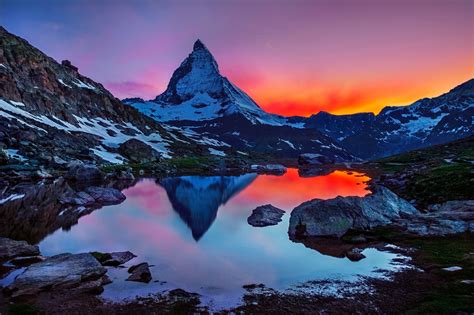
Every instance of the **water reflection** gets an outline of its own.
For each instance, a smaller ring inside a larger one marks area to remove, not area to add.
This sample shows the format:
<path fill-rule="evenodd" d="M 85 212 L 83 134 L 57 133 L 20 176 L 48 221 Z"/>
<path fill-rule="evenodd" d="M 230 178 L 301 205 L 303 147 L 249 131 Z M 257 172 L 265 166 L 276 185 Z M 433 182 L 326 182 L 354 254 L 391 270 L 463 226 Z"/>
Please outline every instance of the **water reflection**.
<path fill-rule="evenodd" d="M 256 174 L 248 174 L 239 176 L 211 176 L 207 177 L 201 176 L 188 176 L 169 178 L 164 179 L 158 182 L 166 191 L 173 208 L 192 231 L 192 235 L 195 240 L 199 240 L 212 224 L 216 217 L 218 208 L 253 182 L 257 176 Z"/>
<path fill-rule="evenodd" d="M 309 280 L 328 279 L 352 280 L 358 275 L 373 275 L 375 269 L 391 269 L 391 262 L 396 255 L 371 249 L 364 251 L 367 258 L 355 263 L 333 252 L 331 246 L 318 252 L 289 240 L 287 232 L 289 212 L 300 203 L 315 198 L 329 198 L 352 195 L 362 196 L 368 193 L 365 183 L 369 178 L 361 174 L 336 171 L 323 176 L 301 178 L 297 171 L 290 169 L 284 176 L 277 176 L 249 174 L 240 176 L 190 177 L 169 178 L 158 181 L 145 179 L 122 191 L 128 197 L 122 204 L 104 207 L 81 217 L 67 223 L 67 230 L 59 223 L 44 225 L 45 231 L 34 234 L 34 239 L 41 239 L 40 248 L 44 255 L 52 255 L 65 252 L 77 253 L 97 250 L 104 252 L 130 250 L 138 256 L 128 264 L 146 261 L 153 266 L 151 270 L 155 282 L 146 284 L 126 282 L 127 268 L 110 269 L 109 273 L 114 283 L 105 287 L 104 297 L 114 299 L 132 297 L 173 288 L 180 288 L 202 294 L 216 305 L 229 305 L 239 300 L 242 295 L 242 284 L 263 283 L 272 288 L 281 289 Z M 268 203 L 287 211 L 279 225 L 262 228 L 256 228 L 248 225 L 246 219 L 255 207 Z M 44 210 L 45 200 L 55 200 L 51 197 L 44 199 L 38 198 L 37 209 L 52 222 L 58 222 L 56 218 L 61 209 L 58 205 L 51 211 Z M 21 222 L 20 213 L 12 217 L 17 225 L 25 224 L 23 229 L 15 226 L 14 230 L 28 230 L 36 224 Z M 3 217 L 3 221 L 6 225 L 10 217 Z M 37 217 L 26 216 L 33 220 Z"/>

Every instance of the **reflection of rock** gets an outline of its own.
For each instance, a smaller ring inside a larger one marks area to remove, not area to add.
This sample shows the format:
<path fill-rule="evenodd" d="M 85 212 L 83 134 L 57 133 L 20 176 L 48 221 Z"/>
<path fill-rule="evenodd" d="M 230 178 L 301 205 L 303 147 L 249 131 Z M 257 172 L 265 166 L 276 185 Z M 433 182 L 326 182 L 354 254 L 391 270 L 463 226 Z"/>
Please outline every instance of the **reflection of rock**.
<path fill-rule="evenodd" d="M 125 280 L 129 281 L 143 282 L 147 283 L 150 282 L 152 278 L 148 263 L 140 263 L 140 264 L 133 266 L 128 269 L 128 272 L 132 274 Z"/>
<path fill-rule="evenodd" d="M 257 227 L 262 227 L 271 225 L 275 225 L 282 221 L 282 217 L 285 211 L 268 204 L 269 205 L 264 205 L 256 208 L 248 218 L 247 221 L 250 225 Z"/>
<path fill-rule="evenodd" d="M 375 187 L 373 193 L 364 197 L 339 197 L 328 200 L 315 199 L 304 203 L 294 209 L 291 214 L 289 231 L 290 237 L 313 236 L 333 236 L 340 237 L 346 233 L 349 229 L 369 229 L 377 226 L 390 224 L 402 216 L 412 216 L 419 213 L 412 205 L 389 190 L 383 187 Z"/>
<path fill-rule="evenodd" d="M 174 209 L 180 216 L 185 223 L 190 227 L 193 236 L 195 240 L 199 240 L 209 228 L 216 217 L 219 206 L 226 203 L 229 199 L 249 185 L 256 177 L 257 174 L 247 174 L 239 176 L 215 176 L 211 177 L 193 176 L 188 176 L 169 178 L 165 178 L 158 183 L 165 188 L 169 199 Z"/>
<path fill-rule="evenodd" d="M 347 258 L 352 261 L 358 261 L 366 257 L 362 253 L 363 248 L 373 246 L 370 244 L 361 244 L 357 247 L 344 241 L 340 239 L 335 238 L 319 237 L 305 237 L 301 239 L 293 239 L 293 241 L 301 243 L 305 246 L 309 248 L 313 249 L 324 255 L 339 258 Z"/>
<path fill-rule="evenodd" d="M 38 246 L 31 245 L 24 241 L 18 241 L 6 238 L 0 237 L 0 260 L 7 260 L 15 257 L 22 256 L 32 256 L 39 255 L 39 250 Z"/>
<path fill-rule="evenodd" d="M 36 244 L 49 234 L 60 228 L 68 229 L 73 225 L 77 224 L 79 218 L 101 207 L 107 199 L 109 204 L 113 202 L 108 197 L 110 191 L 101 189 L 105 194 L 97 194 L 98 200 L 94 199 L 95 194 L 86 193 L 87 187 L 81 187 L 75 182 L 68 182 L 63 177 L 53 181 L 44 180 L 36 184 L 28 183 L 23 183 L 7 188 L 5 192 L 0 192 L 0 200 L 10 198 L 10 199 L 0 204 L 0 235 L 14 239 L 23 239 L 32 244 Z M 133 182 L 118 181 L 107 185 L 113 190 L 112 196 L 118 197 L 113 203 L 120 203 L 123 199 L 122 194 L 115 189 L 123 189 L 133 184 Z"/>
<path fill-rule="evenodd" d="M 306 167 L 300 168 L 298 169 L 298 173 L 300 177 L 311 177 L 324 176 L 329 174 L 333 172 L 334 170 L 330 167 L 316 166 L 312 166 L 310 167 Z"/>
<path fill-rule="evenodd" d="M 7 292 L 11 293 L 14 297 L 19 296 L 35 294 L 43 290 L 56 289 L 82 288 L 86 291 L 99 291 L 102 287 L 102 276 L 106 273 L 106 269 L 89 253 L 83 253 L 81 254 L 63 254 L 51 257 L 42 262 L 37 263 L 30 266 L 21 274 L 16 278 L 12 284 L 7 287 Z"/>

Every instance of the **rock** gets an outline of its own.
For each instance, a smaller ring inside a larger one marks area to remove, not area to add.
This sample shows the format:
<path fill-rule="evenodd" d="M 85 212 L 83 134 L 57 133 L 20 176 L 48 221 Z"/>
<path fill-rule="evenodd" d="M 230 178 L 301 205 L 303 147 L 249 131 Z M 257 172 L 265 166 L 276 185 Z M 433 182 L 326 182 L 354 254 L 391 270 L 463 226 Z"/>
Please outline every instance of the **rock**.
<path fill-rule="evenodd" d="M 361 251 L 363 250 L 354 248 L 346 253 L 346 257 L 350 260 L 355 262 L 358 261 L 359 261 L 363 259 L 367 257 L 361 253 L 363 252 Z"/>
<path fill-rule="evenodd" d="M 95 201 L 97 203 L 104 204 L 117 204 L 123 202 L 126 198 L 124 194 L 118 190 L 114 188 L 112 188 L 96 187 L 92 186 L 85 189 L 85 192 L 91 196 Z"/>
<path fill-rule="evenodd" d="M 290 237 L 297 238 L 308 236 L 328 236 L 341 237 L 350 229 L 366 230 L 379 226 L 390 224 L 401 217 L 408 216 L 414 216 L 419 213 L 412 205 L 386 188 L 381 186 L 373 188 L 373 193 L 363 197 L 338 197 L 327 200 L 315 199 L 304 203 L 294 209 L 291 214 L 289 232 Z"/>
<path fill-rule="evenodd" d="M 7 260 L 15 257 L 22 256 L 34 256 L 40 254 L 39 247 L 35 245 L 31 245 L 24 241 L 18 241 L 6 238 L 0 237 L 0 260 Z"/>
<path fill-rule="evenodd" d="M 335 160 L 323 155 L 316 153 L 303 153 L 305 154 L 301 154 L 298 158 L 298 164 L 303 166 L 306 165 L 316 165 L 327 164 L 331 164 L 335 163 Z"/>
<path fill-rule="evenodd" d="M 101 171 L 94 165 L 86 165 L 75 163 L 69 168 L 69 170 L 65 177 L 69 179 L 75 180 L 79 182 L 99 182 L 103 180 L 106 175 Z"/>
<path fill-rule="evenodd" d="M 135 178 L 134 176 L 131 168 L 126 168 L 125 170 L 121 170 L 118 175 L 117 178 L 121 180 L 134 180 Z"/>
<path fill-rule="evenodd" d="M 269 204 L 258 207 L 252 211 L 252 214 L 248 217 L 247 222 L 251 225 L 257 227 L 262 227 L 271 225 L 275 225 L 282 221 L 282 217 L 285 211 L 275 207 Z"/>
<path fill-rule="evenodd" d="M 149 145 L 137 139 L 132 138 L 126 141 L 119 146 L 118 152 L 134 163 L 141 163 L 154 162 L 160 160 L 160 156 L 159 152 L 154 149 Z"/>
<path fill-rule="evenodd" d="M 17 276 L 13 283 L 6 288 L 7 292 L 12 294 L 13 297 L 35 294 L 43 290 L 59 289 L 80 288 L 89 291 L 99 290 L 102 285 L 102 281 L 97 281 L 106 273 L 106 269 L 89 253 L 82 253 L 80 254 L 63 254 L 51 257 L 42 262 L 37 263 L 30 266 L 21 274 Z"/>
<path fill-rule="evenodd" d="M 11 260 L 10 259 L 10 263 L 16 266 L 26 266 L 43 261 L 46 259 L 45 257 L 41 256 L 27 256 L 25 257 L 17 257 Z"/>
<path fill-rule="evenodd" d="M 347 240 L 349 243 L 356 244 L 366 243 L 367 241 L 366 237 L 362 235 L 357 235 L 359 236 L 354 236 L 352 237 L 348 240 Z"/>
<path fill-rule="evenodd" d="M 0 165 L 5 165 L 7 164 L 9 159 L 7 153 L 2 149 L 0 149 Z"/>
<path fill-rule="evenodd" d="M 108 266 L 118 266 L 123 264 L 129 261 L 137 256 L 130 252 L 131 251 L 126 251 L 124 252 L 116 252 L 110 253 L 110 258 L 101 263 L 103 264 L 101 265 Z"/>
<path fill-rule="evenodd" d="M 137 265 L 136 265 L 129 268 L 128 272 L 132 274 L 125 280 L 130 281 L 143 282 L 147 283 L 151 281 L 152 278 L 148 263 L 142 263 Z"/>
<path fill-rule="evenodd" d="M 35 174 L 36 176 L 37 177 L 43 179 L 48 179 L 53 178 L 53 176 L 45 170 L 44 169 L 40 169 L 38 170 L 37 170 Z"/>
<path fill-rule="evenodd" d="M 59 201 L 63 204 L 72 204 L 81 206 L 85 206 L 94 204 L 96 202 L 94 198 L 92 196 L 85 192 L 81 191 L 76 193 L 71 196 L 61 196 L 59 197 Z"/>
<path fill-rule="evenodd" d="M 459 271 L 463 269 L 462 267 L 457 266 L 454 266 L 450 267 L 442 268 L 442 270 L 450 272 Z"/>
<path fill-rule="evenodd" d="M 253 171 L 255 171 L 258 173 L 264 173 L 279 174 L 283 174 L 285 173 L 287 169 L 283 165 L 277 164 L 268 164 L 266 165 L 251 165 L 250 169 Z"/>
<path fill-rule="evenodd" d="M 456 200 L 454 201 L 448 201 L 442 204 L 438 204 L 430 206 L 429 210 L 433 212 L 474 212 L 474 200 Z"/>

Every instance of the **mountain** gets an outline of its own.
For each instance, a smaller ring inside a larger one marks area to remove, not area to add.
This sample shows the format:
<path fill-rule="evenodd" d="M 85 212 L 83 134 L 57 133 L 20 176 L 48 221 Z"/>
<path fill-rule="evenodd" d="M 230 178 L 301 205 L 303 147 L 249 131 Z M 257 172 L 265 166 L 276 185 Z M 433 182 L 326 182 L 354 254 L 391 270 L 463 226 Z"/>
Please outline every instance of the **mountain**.
<path fill-rule="evenodd" d="M 200 239 L 214 222 L 219 207 L 225 203 L 253 182 L 257 176 L 256 174 L 247 174 L 239 176 L 213 176 L 209 177 L 197 176 L 189 176 L 160 179 L 159 183 L 166 191 L 169 199 L 174 209 L 191 230 L 193 237 L 196 241 Z"/>
<path fill-rule="evenodd" d="M 354 157 L 329 137 L 314 129 L 302 129 L 304 118 L 300 117 L 285 117 L 268 113 L 261 108 L 244 92 L 226 78 L 221 75 L 216 61 L 211 53 L 201 41 L 197 40 L 193 46 L 193 50 L 174 72 L 165 92 L 150 101 L 145 101 L 139 98 L 125 99 L 124 103 L 136 108 L 142 113 L 160 122 L 165 122 L 186 133 L 206 137 L 247 153 L 257 152 L 282 157 L 297 157 L 300 153 L 307 152 L 319 153 L 337 161 L 354 159 Z"/>
<path fill-rule="evenodd" d="M 366 159 L 370 159 L 387 156 L 419 148 L 447 142 L 467 137 L 474 134 L 474 78 L 437 97 L 421 99 L 408 106 L 385 107 L 377 116 L 370 113 L 365 113 L 350 115 L 337 115 L 321 112 L 308 118 L 305 124 L 305 128 L 314 128 L 340 141 L 341 145 L 359 157 Z"/>
<path fill-rule="evenodd" d="M 166 129 L 154 120 L 140 113 L 135 109 L 125 105 L 100 84 L 80 74 L 77 68 L 67 60 L 59 63 L 31 45 L 27 41 L 8 32 L 0 26 L 0 148 L 5 149 L 8 155 L 29 164 L 52 165 L 64 164 L 69 160 L 77 159 L 100 163 L 120 163 L 127 161 L 127 157 L 122 155 L 120 145 L 131 139 L 136 139 L 133 145 L 138 148 L 157 151 L 164 159 L 175 155 L 196 155 L 207 152 L 204 147 L 177 130 Z"/>

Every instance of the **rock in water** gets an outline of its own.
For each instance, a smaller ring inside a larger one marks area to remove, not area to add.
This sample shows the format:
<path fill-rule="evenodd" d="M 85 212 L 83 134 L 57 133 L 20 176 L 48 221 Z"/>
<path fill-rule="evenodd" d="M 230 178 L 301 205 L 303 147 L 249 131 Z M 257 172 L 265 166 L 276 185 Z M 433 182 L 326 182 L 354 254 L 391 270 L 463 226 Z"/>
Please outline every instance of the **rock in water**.
<path fill-rule="evenodd" d="M 93 187 L 89 187 L 84 190 L 88 194 L 94 199 L 96 203 L 104 204 L 117 204 L 123 202 L 126 198 L 124 194 L 118 190 L 114 188 Z"/>
<path fill-rule="evenodd" d="M 316 153 L 303 153 L 305 154 L 301 154 L 298 158 L 298 164 L 303 166 L 308 165 L 317 165 L 328 164 L 332 164 L 336 161 L 335 160 L 323 155 Z"/>
<path fill-rule="evenodd" d="M 106 270 L 90 253 L 82 253 L 80 254 L 63 254 L 51 257 L 42 262 L 37 263 L 30 266 L 21 274 L 15 279 L 13 283 L 6 288 L 7 292 L 11 293 L 13 297 L 35 294 L 43 290 L 73 288 L 81 287 L 89 291 L 96 291 L 101 288 L 103 282 L 99 281 L 106 272 Z"/>
<path fill-rule="evenodd" d="M 38 246 L 29 244 L 25 241 L 18 241 L 6 238 L 0 237 L 0 260 L 8 260 L 15 257 L 22 256 L 34 256 L 39 255 L 40 252 Z"/>
<path fill-rule="evenodd" d="M 130 139 L 121 144 L 118 149 L 119 153 L 128 158 L 131 162 L 138 163 L 142 163 L 158 161 L 160 158 L 160 154 L 154 149 L 149 145 L 139 140 L 135 139 Z"/>
<path fill-rule="evenodd" d="M 373 193 L 364 197 L 339 197 L 327 200 L 315 199 L 304 203 L 294 209 L 291 214 L 290 220 L 289 235 L 296 238 L 308 236 L 331 236 L 340 237 L 346 233 L 349 229 L 370 229 L 379 226 L 389 224 L 403 216 L 414 216 L 419 213 L 410 203 L 395 194 L 386 188 L 381 187 L 375 187 Z"/>
<path fill-rule="evenodd" d="M 148 263 L 142 263 L 137 265 L 136 265 L 129 268 L 128 272 L 132 274 L 125 280 L 130 281 L 143 282 L 147 283 L 151 281 L 152 278 Z"/>
<path fill-rule="evenodd" d="M 275 225 L 282 221 L 282 217 L 285 211 L 275 207 L 269 204 L 255 208 L 247 220 L 250 225 L 257 227 L 262 227 L 271 225 Z"/>
<path fill-rule="evenodd" d="M 130 252 L 131 251 L 126 251 L 124 252 L 116 252 L 110 253 L 110 258 L 101 263 L 103 264 L 101 265 L 108 266 L 118 266 L 123 264 L 129 261 L 137 256 Z"/>

